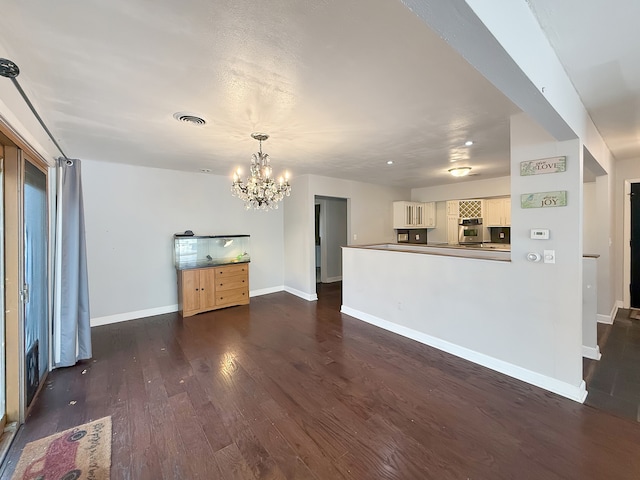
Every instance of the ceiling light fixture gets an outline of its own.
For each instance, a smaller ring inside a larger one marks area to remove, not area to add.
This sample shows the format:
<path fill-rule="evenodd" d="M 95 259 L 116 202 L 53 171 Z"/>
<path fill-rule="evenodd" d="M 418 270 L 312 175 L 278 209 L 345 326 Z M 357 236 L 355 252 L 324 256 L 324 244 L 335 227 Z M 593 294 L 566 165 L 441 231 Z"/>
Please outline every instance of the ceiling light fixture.
<path fill-rule="evenodd" d="M 460 177 L 465 176 L 469 174 L 471 170 L 471 167 L 456 167 L 448 170 L 448 171 L 452 176 L 456 177 Z"/>
<path fill-rule="evenodd" d="M 390 160 L 386 162 L 388 165 L 392 165 L 394 162 L 391 160 Z"/>
<path fill-rule="evenodd" d="M 470 140 L 465 142 L 465 146 L 470 146 L 474 144 L 474 142 Z"/>
<path fill-rule="evenodd" d="M 251 162 L 250 174 L 245 183 L 240 178 L 241 170 L 237 169 L 233 176 L 232 194 L 238 197 L 245 202 L 245 207 L 248 211 L 250 208 L 265 210 L 278 208 L 278 204 L 284 197 L 290 195 L 291 187 L 289 183 L 287 172 L 279 178 L 278 182 L 274 181 L 272 175 L 272 169 L 269 163 L 268 154 L 262 152 L 261 143 L 269 138 L 269 135 L 260 133 L 254 133 L 250 136 L 260 142 L 260 149 L 258 153 L 253 154 Z"/>

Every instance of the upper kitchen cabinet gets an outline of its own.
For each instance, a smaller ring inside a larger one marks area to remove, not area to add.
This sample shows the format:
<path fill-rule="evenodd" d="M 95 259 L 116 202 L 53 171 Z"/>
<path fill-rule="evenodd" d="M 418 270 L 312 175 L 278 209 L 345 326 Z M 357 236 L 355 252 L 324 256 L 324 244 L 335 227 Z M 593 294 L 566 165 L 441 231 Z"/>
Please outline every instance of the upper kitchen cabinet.
<path fill-rule="evenodd" d="M 484 225 L 490 227 L 510 226 L 511 208 L 511 201 L 510 197 L 505 197 L 503 198 L 493 198 L 485 200 Z"/>
<path fill-rule="evenodd" d="M 418 228 L 436 228 L 436 206 L 435 202 L 424 203 L 420 202 L 397 201 L 393 203 L 393 225 L 394 229 Z"/>
<path fill-rule="evenodd" d="M 459 216 L 459 201 L 457 200 L 451 200 L 446 202 L 447 212 L 447 216 L 452 216 L 458 218 Z"/>
<path fill-rule="evenodd" d="M 426 222 L 425 227 L 430 228 L 436 228 L 436 202 L 428 202 L 423 204 L 425 212 L 425 220 Z"/>

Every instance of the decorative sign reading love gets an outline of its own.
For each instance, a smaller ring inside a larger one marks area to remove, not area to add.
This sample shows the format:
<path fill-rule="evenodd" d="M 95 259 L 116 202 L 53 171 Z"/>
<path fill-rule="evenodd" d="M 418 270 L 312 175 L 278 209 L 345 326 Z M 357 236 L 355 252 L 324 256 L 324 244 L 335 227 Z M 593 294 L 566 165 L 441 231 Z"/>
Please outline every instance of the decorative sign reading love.
<path fill-rule="evenodd" d="M 566 156 L 561 156 L 559 157 L 552 157 L 538 160 L 526 161 L 520 163 L 520 176 L 527 176 L 552 173 L 557 173 L 566 171 Z"/>
<path fill-rule="evenodd" d="M 551 192 L 545 192 L 525 194 L 521 194 L 521 208 L 525 209 L 532 208 L 542 208 L 566 206 L 567 204 L 567 191 L 553 191 Z"/>

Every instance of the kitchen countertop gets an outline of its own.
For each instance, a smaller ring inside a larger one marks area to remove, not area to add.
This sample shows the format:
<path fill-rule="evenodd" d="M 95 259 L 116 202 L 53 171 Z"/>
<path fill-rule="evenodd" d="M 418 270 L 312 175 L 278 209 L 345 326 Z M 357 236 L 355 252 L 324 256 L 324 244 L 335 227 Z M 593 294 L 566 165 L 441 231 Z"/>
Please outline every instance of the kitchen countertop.
<path fill-rule="evenodd" d="M 503 249 L 501 250 L 487 248 L 462 246 L 458 245 L 436 244 L 429 244 L 425 245 L 401 243 L 382 243 L 380 244 L 343 247 L 346 248 L 358 248 L 419 254 L 439 255 L 444 256 L 490 260 L 497 261 L 510 262 L 510 250 Z"/>
<path fill-rule="evenodd" d="M 503 261 L 509 262 L 511 259 L 511 254 L 510 244 L 485 243 L 480 245 L 473 244 L 469 245 L 429 244 L 387 243 L 356 246 L 350 246 L 345 248 L 362 248 L 413 253 L 437 255 Z M 599 258 L 599 254 L 583 254 L 583 258 Z"/>
<path fill-rule="evenodd" d="M 453 245 L 437 243 L 432 244 L 431 243 L 424 245 L 429 247 L 446 248 L 465 249 L 482 250 L 490 250 L 510 252 L 511 251 L 510 244 L 488 243 L 477 244 L 457 245 Z"/>

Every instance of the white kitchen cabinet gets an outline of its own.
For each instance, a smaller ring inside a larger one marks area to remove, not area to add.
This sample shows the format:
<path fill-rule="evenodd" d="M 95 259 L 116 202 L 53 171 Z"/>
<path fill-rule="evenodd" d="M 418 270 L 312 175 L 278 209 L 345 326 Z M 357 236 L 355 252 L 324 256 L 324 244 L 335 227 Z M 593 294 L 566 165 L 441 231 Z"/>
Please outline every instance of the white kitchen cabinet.
<path fill-rule="evenodd" d="M 455 200 L 451 200 L 446 202 L 447 210 L 447 215 L 450 216 L 454 216 L 459 219 L 459 201 Z"/>
<path fill-rule="evenodd" d="M 505 226 L 510 226 L 511 224 L 511 199 L 512 198 L 508 197 L 504 199 L 503 200 L 503 209 L 505 222 Z"/>
<path fill-rule="evenodd" d="M 451 200 L 446 202 L 447 220 L 447 243 L 450 245 L 458 245 L 459 207 L 459 200 Z"/>
<path fill-rule="evenodd" d="M 425 228 L 436 228 L 436 202 L 428 202 L 424 204 L 424 210 Z"/>
<path fill-rule="evenodd" d="M 394 229 L 416 228 L 432 228 L 436 226 L 436 207 L 435 202 L 424 203 L 420 202 L 397 201 L 393 203 L 393 225 Z"/>
<path fill-rule="evenodd" d="M 447 243 L 450 245 L 457 245 L 459 240 L 459 216 L 447 215 Z"/>
<path fill-rule="evenodd" d="M 509 197 L 504 198 L 496 198 L 486 199 L 484 202 L 484 225 L 490 227 L 495 227 L 510 226 L 511 206 L 511 201 Z"/>

